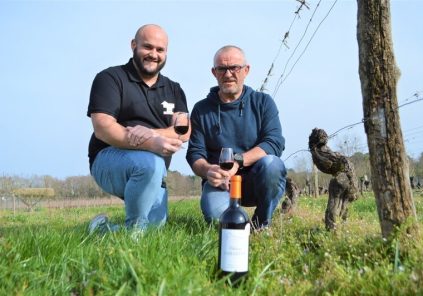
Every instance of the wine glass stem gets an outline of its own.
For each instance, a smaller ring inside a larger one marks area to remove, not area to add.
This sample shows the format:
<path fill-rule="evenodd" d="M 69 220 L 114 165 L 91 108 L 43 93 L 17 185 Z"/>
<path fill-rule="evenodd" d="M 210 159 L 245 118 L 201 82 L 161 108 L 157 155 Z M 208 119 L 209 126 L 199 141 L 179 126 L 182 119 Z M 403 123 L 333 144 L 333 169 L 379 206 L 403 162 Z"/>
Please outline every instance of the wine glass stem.
<path fill-rule="evenodd" d="M 229 186 L 229 178 L 227 177 L 225 177 L 224 181 L 227 186 Z"/>

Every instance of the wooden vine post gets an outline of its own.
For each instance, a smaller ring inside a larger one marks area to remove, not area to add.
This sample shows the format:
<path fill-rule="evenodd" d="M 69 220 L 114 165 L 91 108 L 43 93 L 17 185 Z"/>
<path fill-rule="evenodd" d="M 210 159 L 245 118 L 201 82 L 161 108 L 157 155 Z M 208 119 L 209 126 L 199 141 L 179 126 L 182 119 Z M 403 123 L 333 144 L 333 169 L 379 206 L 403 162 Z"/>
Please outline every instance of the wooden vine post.
<path fill-rule="evenodd" d="M 417 221 L 416 212 L 409 179 L 408 161 L 405 151 L 400 123 L 396 90 L 400 73 L 395 61 L 391 33 L 390 0 L 358 0 L 358 15 L 357 34 L 359 53 L 359 72 L 363 102 L 364 125 L 367 136 L 371 168 L 371 181 L 375 196 L 382 234 L 384 238 L 390 237 L 396 227 L 400 226 L 411 218 L 412 224 Z"/>

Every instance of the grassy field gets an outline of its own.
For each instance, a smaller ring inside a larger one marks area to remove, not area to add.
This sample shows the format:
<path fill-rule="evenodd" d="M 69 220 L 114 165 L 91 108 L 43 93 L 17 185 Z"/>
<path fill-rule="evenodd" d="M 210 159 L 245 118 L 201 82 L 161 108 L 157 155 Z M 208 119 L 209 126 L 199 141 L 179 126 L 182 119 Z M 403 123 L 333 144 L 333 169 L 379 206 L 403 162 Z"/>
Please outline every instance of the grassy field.
<path fill-rule="evenodd" d="M 97 213 L 106 212 L 115 223 L 123 223 L 124 215 L 122 207 L 116 206 L 100 208 L 39 210 L 31 213 L 21 212 L 15 215 L 11 212 L 0 212 L 0 295 L 240 295 L 423 295 L 423 239 L 420 234 L 413 238 L 403 234 L 391 242 L 382 240 L 373 197 L 361 198 L 351 205 L 349 221 L 339 226 L 337 232 L 326 232 L 323 221 L 327 197 L 315 198 L 301 198 L 297 209 L 290 216 L 283 216 L 277 211 L 271 232 L 254 234 L 250 238 L 250 270 L 248 280 L 236 288 L 228 286 L 224 280 L 216 276 L 218 233 L 216 227 L 206 225 L 201 217 L 198 200 L 171 201 L 169 207 L 169 220 L 164 228 L 148 230 L 138 241 L 125 231 L 104 235 L 88 235 L 87 228 L 90 219 Z M 415 196 L 419 225 L 423 225 L 423 198 L 421 194 Z"/>

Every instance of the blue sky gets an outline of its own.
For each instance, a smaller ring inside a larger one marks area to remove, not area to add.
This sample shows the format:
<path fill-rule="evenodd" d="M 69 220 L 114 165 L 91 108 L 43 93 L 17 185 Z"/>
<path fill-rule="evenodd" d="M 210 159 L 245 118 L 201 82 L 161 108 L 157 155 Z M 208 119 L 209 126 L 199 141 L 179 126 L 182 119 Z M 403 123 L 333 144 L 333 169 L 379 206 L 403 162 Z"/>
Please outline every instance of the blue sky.
<path fill-rule="evenodd" d="M 314 127 L 324 128 L 329 134 L 347 125 L 360 121 L 363 113 L 358 67 L 358 48 L 356 36 L 357 1 L 338 1 L 315 34 L 305 51 L 305 46 L 335 1 L 322 1 L 317 10 L 301 43 L 299 43 L 318 1 L 308 1 L 311 9 L 301 11 L 299 19 L 292 23 L 298 4 L 296 0 L 274 1 L 257 0 L 201 1 L 4 1 L 0 3 L 0 67 L 1 71 L 0 88 L 1 109 L 0 126 L 2 137 L 0 148 L 0 175 L 49 175 L 60 178 L 89 174 L 87 152 L 87 145 L 93 128 L 86 112 L 92 80 L 97 73 L 107 67 L 126 63 L 131 55 L 130 42 L 139 26 L 148 23 L 157 23 L 167 30 L 170 39 L 168 61 L 163 74 L 180 83 L 186 93 L 190 110 L 198 100 L 206 96 L 210 87 L 216 84 L 210 70 L 215 50 L 226 44 L 238 45 L 245 50 L 251 70 L 245 83 L 256 89 L 260 88 L 273 61 L 273 73 L 267 85 L 267 92 L 273 95 L 279 109 L 286 145 L 282 160 L 298 150 L 307 148 L 308 136 Z M 414 93 L 423 91 L 423 56 L 421 52 L 423 45 L 423 0 L 395 0 L 391 2 L 392 30 L 396 62 L 402 73 L 398 86 L 398 100 L 400 104 L 411 101 Z M 416 158 L 423 150 L 423 101 L 400 107 L 402 127 L 408 154 Z M 362 124 L 342 131 L 332 145 L 346 138 L 360 138 L 364 152 L 366 143 Z M 170 168 L 186 174 L 192 174 L 182 150 L 175 155 Z M 275 94 L 276 84 L 285 66 L 292 70 Z M 295 165 L 297 154 L 285 161 L 288 168 Z M 284 34 L 289 30 L 289 37 L 277 56 Z"/>

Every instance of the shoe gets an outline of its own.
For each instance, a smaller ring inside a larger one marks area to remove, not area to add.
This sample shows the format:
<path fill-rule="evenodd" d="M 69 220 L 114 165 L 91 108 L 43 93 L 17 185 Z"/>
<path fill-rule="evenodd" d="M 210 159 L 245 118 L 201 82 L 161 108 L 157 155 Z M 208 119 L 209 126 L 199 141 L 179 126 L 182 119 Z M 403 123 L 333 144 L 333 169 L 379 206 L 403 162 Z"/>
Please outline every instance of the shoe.
<path fill-rule="evenodd" d="M 265 237 L 269 237 L 273 236 L 273 232 L 271 228 L 268 226 L 264 226 L 266 227 L 261 227 L 257 229 L 254 230 L 254 234 L 256 235 L 260 235 Z"/>
<path fill-rule="evenodd" d="M 270 225 L 267 223 L 263 224 L 258 225 L 260 226 L 253 225 L 251 229 L 250 233 L 255 234 L 261 234 L 265 236 L 270 236 L 272 235 L 272 231 Z"/>
<path fill-rule="evenodd" d="M 103 232 L 107 226 L 108 219 L 106 215 L 104 214 L 99 214 L 91 220 L 91 221 L 88 228 L 90 234 L 94 233 L 96 230 L 100 230 Z"/>
<path fill-rule="evenodd" d="M 249 232 L 253 233 L 268 232 L 270 229 L 270 225 L 269 221 L 266 221 L 260 222 L 257 216 L 254 215 L 251 220 L 250 222 L 251 224 L 251 231 Z"/>
<path fill-rule="evenodd" d="M 136 229 L 130 230 L 130 235 L 131 239 L 135 242 L 139 242 L 141 238 L 145 235 L 145 229 L 137 228 Z"/>

